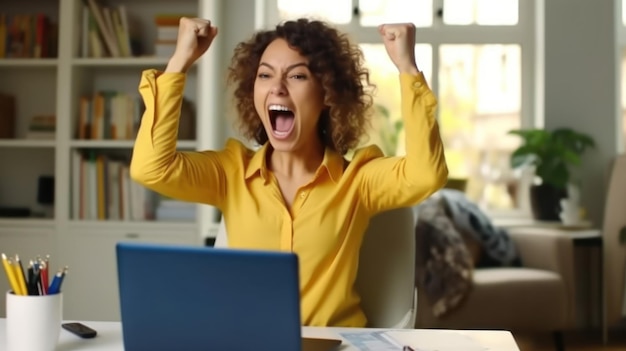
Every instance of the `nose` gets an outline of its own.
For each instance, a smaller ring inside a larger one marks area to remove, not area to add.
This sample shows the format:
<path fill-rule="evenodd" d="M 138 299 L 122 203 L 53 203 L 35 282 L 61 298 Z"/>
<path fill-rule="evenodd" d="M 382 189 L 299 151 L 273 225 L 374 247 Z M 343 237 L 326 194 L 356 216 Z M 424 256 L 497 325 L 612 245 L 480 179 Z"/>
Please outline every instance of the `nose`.
<path fill-rule="evenodd" d="M 270 90 L 272 94 L 277 95 L 285 95 L 287 94 L 287 90 L 284 83 L 282 79 L 277 79 L 272 82 L 271 90 Z"/>

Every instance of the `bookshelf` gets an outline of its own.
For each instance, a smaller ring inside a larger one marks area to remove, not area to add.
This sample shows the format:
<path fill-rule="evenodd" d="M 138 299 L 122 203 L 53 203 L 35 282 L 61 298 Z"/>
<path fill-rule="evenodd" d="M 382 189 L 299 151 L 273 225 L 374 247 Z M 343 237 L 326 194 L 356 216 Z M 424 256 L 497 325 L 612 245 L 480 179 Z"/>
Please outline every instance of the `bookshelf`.
<path fill-rule="evenodd" d="M 137 241 L 200 245 L 206 237 L 215 236 L 219 212 L 210 206 L 194 205 L 195 219 L 164 220 L 110 217 L 102 218 L 82 218 L 76 215 L 77 195 L 76 153 L 102 155 L 127 161 L 133 152 L 134 136 L 122 139 L 81 137 L 78 132 L 81 119 L 81 97 L 93 96 L 100 91 L 120 92 L 139 99 L 138 86 L 142 69 L 164 69 L 169 57 L 154 57 L 157 35 L 155 17 L 164 14 L 187 14 L 207 18 L 219 18 L 222 2 L 210 0 L 96 0 L 99 5 L 114 9 L 123 5 L 136 41 L 142 49 L 141 56 L 125 57 L 86 57 L 83 47 L 85 0 L 35 0 L 26 2 L 7 2 L 0 10 L 0 20 L 7 21 L 17 15 L 45 14 L 54 25 L 56 42 L 52 57 L 0 57 L 0 94 L 13 95 L 15 106 L 14 136 L 0 140 L 0 208 L 28 208 L 32 213 L 26 217 L 0 216 L 0 251 L 25 257 L 49 254 L 57 265 L 52 267 L 71 266 L 65 286 L 64 318 L 73 319 L 118 320 L 119 316 L 117 301 L 117 278 L 114 246 L 118 241 Z M 180 150 L 216 149 L 221 147 L 220 98 L 215 93 L 223 89 L 212 77 L 220 75 L 219 51 L 215 49 L 209 51 L 188 73 L 185 96 L 193 108 L 195 121 L 193 136 L 177 142 Z M 55 134 L 34 138 L 31 131 L 33 116 L 56 116 Z M 38 202 L 38 183 L 41 176 L 54 176 L 54 206 Z M 0 291 L 8 290 L 6 279 L 0 279 Z M 0 317 L 5 316 L 4 303 L 0 303 Z M 0 108 L 0 129 L 5 114 Z"/>

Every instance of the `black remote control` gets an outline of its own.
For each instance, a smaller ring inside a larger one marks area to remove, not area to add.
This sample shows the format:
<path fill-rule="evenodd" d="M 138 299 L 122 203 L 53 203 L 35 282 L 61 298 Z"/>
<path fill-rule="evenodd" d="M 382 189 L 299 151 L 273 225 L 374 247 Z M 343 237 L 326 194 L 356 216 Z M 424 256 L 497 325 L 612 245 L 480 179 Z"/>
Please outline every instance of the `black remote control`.
<path fill-rule="evenodd" d="M 81 323 L 75 322 L 71 323 L 66 323 L 62 324 L 62 327 L 66 330 L 82 338 L 94 338 L 97 334 L 96 330 L 93 329 Z"/>

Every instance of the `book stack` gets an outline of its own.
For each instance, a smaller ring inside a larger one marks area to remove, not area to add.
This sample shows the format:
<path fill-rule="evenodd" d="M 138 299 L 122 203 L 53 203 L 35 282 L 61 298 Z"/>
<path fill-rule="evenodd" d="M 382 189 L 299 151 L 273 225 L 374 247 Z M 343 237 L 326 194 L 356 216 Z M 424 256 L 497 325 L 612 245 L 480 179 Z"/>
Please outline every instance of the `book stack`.
<path fill-rule="evenodd" d="M 56 133 L 56 116 L 52 115 L 37 115 L 32 118 L 30 123 L 28 129 L 26 136 L 27 139 L 39 139 L 50 140 L 55 139 Z"/>
<path fill-rule="evenodd" d="M 131 38 L 128 15 L 124 5 L 119 5 L 115 7 L 109 7 L 100 5 L 96 0 L 83 0 L 82 21 L 82 30 L 81 55 L 84 57 L 130 57 L 135 55 L 131 42 Z"/>
<path fill-rule="evenodd" d="M 190 15 L 174 14 L 160 14 L 155 16 L 154 21 L 155 22 L 157 35 L 155 45 L 155 57 L 170 57 L 173 55 L 177 39 L 179 22 L 181 17 L 191 17 Z"/>

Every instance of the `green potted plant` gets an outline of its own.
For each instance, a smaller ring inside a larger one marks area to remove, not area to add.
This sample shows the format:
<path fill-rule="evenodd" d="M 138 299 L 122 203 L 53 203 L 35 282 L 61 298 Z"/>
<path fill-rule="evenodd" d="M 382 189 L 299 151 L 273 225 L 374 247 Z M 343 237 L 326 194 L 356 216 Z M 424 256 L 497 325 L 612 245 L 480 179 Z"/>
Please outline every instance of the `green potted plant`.
<path fill-rule="evenodd" d="M 532 185 L 530 191 L 530 200 L 534 218 L 538 220 L 559 221 L 560 205 L 560 200 L 567 197 L 567 186 L 571 180 L 570 166 L 580 166 L 582 154 L 588 149 L 595 147 L 595 141 L 588 135 L 569 128 L 560 128 L 552 131 L 537 129 L 520 129 L 509 131 L 509 134 L 520 136 L 522 140 L 521 145 L 511 154 L 510 161 L 512 169 L 530 166 L 534 166 L 536 176 L 541 179 L 541 183 Z"/>

